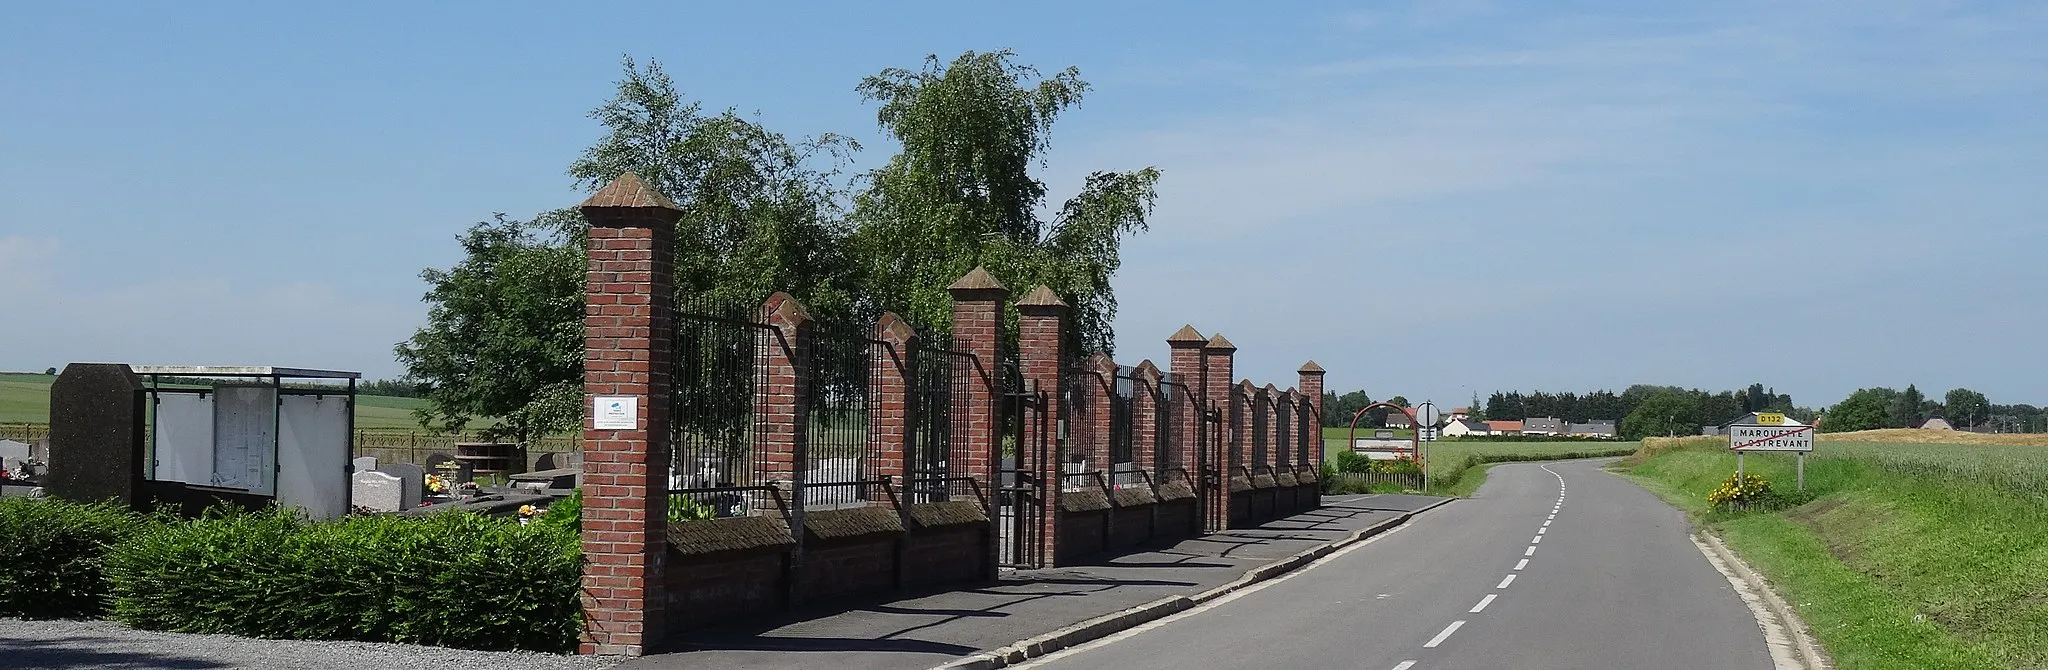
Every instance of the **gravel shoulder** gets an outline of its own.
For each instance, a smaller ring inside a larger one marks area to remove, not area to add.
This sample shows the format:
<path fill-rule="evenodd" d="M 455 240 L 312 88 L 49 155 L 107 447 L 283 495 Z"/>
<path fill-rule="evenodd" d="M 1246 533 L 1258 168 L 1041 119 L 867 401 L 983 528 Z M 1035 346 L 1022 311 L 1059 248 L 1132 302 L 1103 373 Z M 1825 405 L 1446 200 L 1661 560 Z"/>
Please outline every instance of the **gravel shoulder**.
<path fill-rule="evenodd" d="M 245 669 L 313 670 L 374 668 L 380 670 L 444 670 L 448 668 L 485 668 L 515 670 L 600 670 L 616 664 L 617 659 L 516 652 L 485 652 L 399 644 L 327 641 L 270 640 L 221 635 L 203 635 L 141 631 L 106 621 L 27 621 L 0 617 L 0 668 L 27 668 L 60 670 L 164 668 L 186 670 L 226 668 Z"/>

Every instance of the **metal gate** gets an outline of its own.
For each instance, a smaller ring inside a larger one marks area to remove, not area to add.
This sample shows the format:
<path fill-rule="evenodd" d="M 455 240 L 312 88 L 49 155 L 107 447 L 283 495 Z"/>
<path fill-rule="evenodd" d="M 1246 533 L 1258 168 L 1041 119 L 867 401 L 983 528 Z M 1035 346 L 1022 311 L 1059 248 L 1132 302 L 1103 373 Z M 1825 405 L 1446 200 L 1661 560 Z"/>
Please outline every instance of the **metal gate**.
<path fill-rule="evenodd" d="M 1042 548 L 1049 485 L 1039 473 L 1051 455 L 1049 414 L 1045 411 L 1052 399 L 1046 390 L 1022 388 L 1020 376 L 1006 375 L 1002 422 L 1005 429 L 1002 461 L 998 475 L 998 494 L 1001 507 L 999 554 L 1000 566 L 1015 568 L 1037 568 L 1046 566 Z"/>

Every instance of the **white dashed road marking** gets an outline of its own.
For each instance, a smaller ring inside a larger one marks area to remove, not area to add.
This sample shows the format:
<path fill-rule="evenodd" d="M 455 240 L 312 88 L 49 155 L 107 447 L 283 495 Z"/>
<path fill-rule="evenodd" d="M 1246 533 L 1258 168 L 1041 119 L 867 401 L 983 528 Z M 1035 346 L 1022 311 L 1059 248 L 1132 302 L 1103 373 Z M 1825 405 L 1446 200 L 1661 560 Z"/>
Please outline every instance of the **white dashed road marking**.
<path fill-rule="evenodd" d="M 1466 622 L 1462 620 L 1452 621 L 1450 625 L 1425 644 L 1423 648 L 1434 648 L 1438 646 L 1464 625 Z"/>
<path fill-rule="evenodd" d="M 1496 599 L 1497 594 L 1488 594 L 1475 606 L 1468 613 L 1477 613 L 1481 612 Z"/>
<path fill-rule="evenodd" d="M 1503 589 L 1509 586 L 1514 580 L 1515 582 L 1516 575 L 1510 574 L 1503 579 L 1496 587 L 1498 589 Z"/>

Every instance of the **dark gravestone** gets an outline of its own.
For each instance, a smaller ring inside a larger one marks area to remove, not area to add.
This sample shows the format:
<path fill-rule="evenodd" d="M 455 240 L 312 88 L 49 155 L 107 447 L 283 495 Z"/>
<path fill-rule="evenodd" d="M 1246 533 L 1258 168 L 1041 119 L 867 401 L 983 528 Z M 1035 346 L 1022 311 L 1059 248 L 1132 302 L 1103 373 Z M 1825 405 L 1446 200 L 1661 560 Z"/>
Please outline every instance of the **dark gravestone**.
<path fill-rule="evenodd" d="M 142 489 L 143 429 L 140 403 L 141 381 L 126 364 L 77 363 L 69 364 L 50 387 L 49 471 L 43 482 L 51 496 L 80 502 L 111 501 L 134 506 Z"/>
<path fill-rule="evenodd" d="M 443 466 L 447 463 L 456 463 L 459 467 L 453 472 L 451 485 L 471 481 L 472 473 L 469 464 L 445 453 L 435 452 L 428 456 L 424 465 L 425 474 L 431 474 L 446 477 L 451 477 L 450 471 Z"/>

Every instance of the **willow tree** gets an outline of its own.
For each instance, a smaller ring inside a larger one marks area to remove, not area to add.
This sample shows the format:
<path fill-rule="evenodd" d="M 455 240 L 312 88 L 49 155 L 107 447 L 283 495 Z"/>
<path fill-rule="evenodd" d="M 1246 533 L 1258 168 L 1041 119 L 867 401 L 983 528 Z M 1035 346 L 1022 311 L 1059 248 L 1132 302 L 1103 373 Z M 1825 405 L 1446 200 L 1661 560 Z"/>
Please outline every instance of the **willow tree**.
<path fill-rule="evenodd" d="M 1042 80 L 1036 68 L 1014 62 L 1010 50 L 982 53 L 969 51 L 947 63 L 929 55 L 919 70 L 889 68 L 863 80 L 856 89 L 867 101 L 879 103 L 877 122 L 902 148 L 886 164 L 866 173 L 867 188 L 855 197 L 853 249 L 864 279 L 863 297 L 872 308 L 894 309 L 921 326 L 938 331 L 947 330 L 950 304 L 946 287 L 975 266 L 984 266 L 1014 292 L 1039 283 L 1051 288 L 1072 307 L 1071 343 L 1083 350 L 1111 351 L 1116 298 L 1109 279 L 1119 267 L 1121 240 L 1147 228 L 1160 171 L 1149 167 L 1128 172 L 1094 171 L 1048 220 L 1041 218 L 1049 189 L 1032 172 L 1042 167 L 1053 124 L 1063 112 L 1078 105 L 1090 87 L 1072 66 Z"/>

